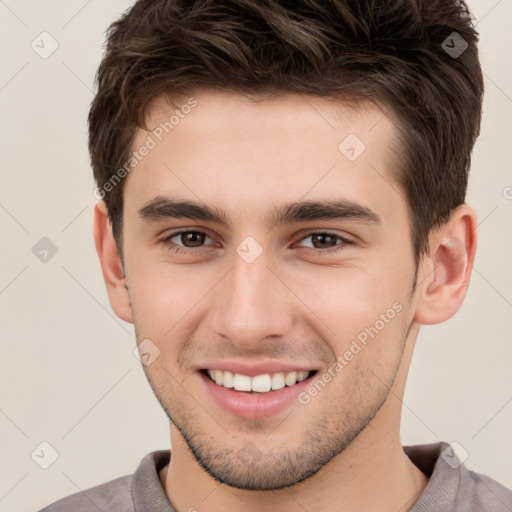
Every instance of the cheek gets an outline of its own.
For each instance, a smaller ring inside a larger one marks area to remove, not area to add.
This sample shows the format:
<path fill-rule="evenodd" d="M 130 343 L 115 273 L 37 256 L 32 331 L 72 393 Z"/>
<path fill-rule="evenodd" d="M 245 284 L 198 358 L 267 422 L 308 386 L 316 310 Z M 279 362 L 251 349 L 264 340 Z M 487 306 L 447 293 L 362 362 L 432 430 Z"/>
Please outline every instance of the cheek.
<path fill-rule="evenodd" d="M 331 336 L 340 337 L 344 339 L 354 337 L 367 327 L 374 325 L 384 314 L 384 321 L 394 319 L 399 309 L 403 309 L 410 286 L 409 281 L 403 277 L 404 273 L 398 276 L 391 276 L 387 270 L 379 267 L 375 270 L 365 270 L 361 266 L 343 267 L 319 267 L 302 272 L 289 273 L 288 282 L 290 287 L 307 307 L 331 330 Z"/>
<path fill-rule="evenodd" d="M 314 314 L 307 313 L 310 324 L 331 348 L 337 359 L 337 364 L 333 361 L 332 373 L 337 375 L 335 388 L 344 389 L 365 384 L 373 388 L 380 388 L 381 382 L 376 375 L 385 381 L 400 359 L 407 320 L 408 295 L 410 288 L 409 280 L 402 276 L 392 277 L 384 270 L 372 272 L 353 267 L 351 268 L 323 269 L 315 274 L 305 273 L 297 278 L 291 287 Z"/>
<path fill-rule="evenodd" d="M 130 293 L 133 303 L 133 318 L 138 340 L 150 339 L 159 349 L 159 364 L 168 369 L 181 370 L 174 376 L 179 380 L 186 377 L 190 361 L 182 358 L 191 356 L 190 344 L 199 329 L 206 335 L 202 337 L 202 345 L 209 346 L 211 341 L 217 339 L 211 336 L 212 331 L 208 324 L 208 315 L 220 302 L 222 295 L 222 276 L 228 271 L 217 266 L 204 266 L 199 270 L 199 266 L 171 264 L 167 261 L 154 261 L 149 263 L 141 258 L 141 267 L 131 266 L 131 275 L 135 277 L 131 280 Z M 220 290 L 220 294 L 214 292 Z"/>

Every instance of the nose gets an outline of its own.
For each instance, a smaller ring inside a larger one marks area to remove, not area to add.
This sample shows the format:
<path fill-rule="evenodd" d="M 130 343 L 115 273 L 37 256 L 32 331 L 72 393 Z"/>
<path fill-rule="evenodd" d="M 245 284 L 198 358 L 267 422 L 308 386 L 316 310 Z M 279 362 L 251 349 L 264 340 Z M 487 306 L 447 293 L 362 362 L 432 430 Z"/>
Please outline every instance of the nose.
<path fill-rule="evenodd" d="M 264 251 L 255 261 L 249 263 L 239 256 L 235 255 L 232 269 L 221 282 L 216 294 L 212 326 L 216 335 L 229 339 L 233 344 L 241 348 L 255 348 L 262 345 L 265 339 L 271 337 L 285 337 L 292 328 L 294 316 L 293 301 L 293 293 L 284 285 L 285 280 L 274 270 L 270 268 L 271 264 Z"/>

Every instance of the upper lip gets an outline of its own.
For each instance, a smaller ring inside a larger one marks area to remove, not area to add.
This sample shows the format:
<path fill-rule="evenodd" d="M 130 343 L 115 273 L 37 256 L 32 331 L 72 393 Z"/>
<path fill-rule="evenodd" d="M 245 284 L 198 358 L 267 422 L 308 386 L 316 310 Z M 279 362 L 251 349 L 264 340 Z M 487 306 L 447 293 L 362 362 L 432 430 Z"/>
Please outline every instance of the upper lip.
<path fill-rule="evenodd" d="M 309 364 L 302 364 L 275 360 L 261 361 L 257 363 L 252 363 L 240 361 L 235 361 L 224 360 L 216 362 L 207 362 L 200 366 L 197 370 L 207 370 L 205 369 L 228 371 L 253 377 L 259 375 L 270 373 L 276 373 L 281 372 L 286 373 L 296 371 L 313 371 L 317 370 Z"/>

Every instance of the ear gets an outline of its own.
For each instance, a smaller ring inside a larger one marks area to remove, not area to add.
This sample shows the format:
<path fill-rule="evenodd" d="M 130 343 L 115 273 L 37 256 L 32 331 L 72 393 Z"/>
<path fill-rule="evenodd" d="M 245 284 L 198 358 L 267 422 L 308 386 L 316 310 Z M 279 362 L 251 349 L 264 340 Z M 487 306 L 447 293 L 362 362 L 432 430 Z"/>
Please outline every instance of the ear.
<path fill-rule="evenodd" d="M 123 267 L 112 232 L 111 225 L 108 216 L 108 211 L 104 201 L 100 201 L 95 205 L 94 216 L 94 237 L 96 249 L 100 262 L 105 283 L 111 306 L 117 316 L 127 322 L 132 323 L 132 311 Z"/>
<path fill-rule="evenodd" d="M 468 204 L 463 204 L 452 212 L 448 221 L 430 235 L 429 255 L 423 258 L 418 274 L 419 282 L 417 292 L 417 308 L 414 320 L 420 324 L 426 325 L 442 323 L 452 317 L 458 311 L 464 300 L 469 284 L 470 276 L 476 251 L 476 239 L 477 217 L 475 211 Z"/>

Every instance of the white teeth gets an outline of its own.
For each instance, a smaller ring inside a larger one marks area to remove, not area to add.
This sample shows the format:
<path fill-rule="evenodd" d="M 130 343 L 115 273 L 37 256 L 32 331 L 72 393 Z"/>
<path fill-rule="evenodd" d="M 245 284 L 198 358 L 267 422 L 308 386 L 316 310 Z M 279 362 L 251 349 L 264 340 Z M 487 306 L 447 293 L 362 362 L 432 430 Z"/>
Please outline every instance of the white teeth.
<path fill-rule="evenodd" d="M 290 372 L 286 375 L 285 379 L 285 383 L 287 386 L 291 386 L 295 384 L 297 381 L 297 372 Z"/>
<path fill-rule="evenodd" d="M 214 379 L 215 381 L 218 385 L 222 385 L 223 383 L 223 371 L 219 370 L 214 370 Z"/>
<path fill-rule="evenodd" d="M 251 377 L 237 373 L 237 374 L 234 375 L 233 384 L 235 390 L 240 391 L 251 391 Z"/>
<path fill-rule="evenodd" d="M 306 379 L 309 373 L 308 371 L 300 371 L 302 372 L 297 372 L 297 382 L 301 382 Z"/>
<path fill-rule="evenodd" d="M 252 377 L 243 374 L 233 373 L 229 371 L 215 370 L 208 369 L 207 372 L 212 380 L 218 384 L 228 388 L 233 388 L 238 391 L 250 391 L 264 393 L 274 390 L 279 390 L 287 386 L 291 386 L 306 379 L 310 373 L 309 371 L 289 372 L 288 373 L 280 372 L 269 374 L 263 374 Z"/>
<path fill-rule="evenodd" d="M 259 392 L 267 392 L 271 390 L 271 378 L 269 374 L 262 374 L 264 375 L 259 375 L 252 378 L 252 391 Z"/>
<path fill-rule="evenodd" d="M 276 373 L 272 375 L 271 382 L 271 386 L 273 390 L 276 390 L 281 389 L 285 387 L 285 380 L 284 373 Z"/>
<path fill-rule="evenodd" d="M 229 371 L 225 371 L 223 377 L 223 381 L 222 385 L 227 388 L 233 388 L 234 386 L 234 377 L 233 373 Z"/>

